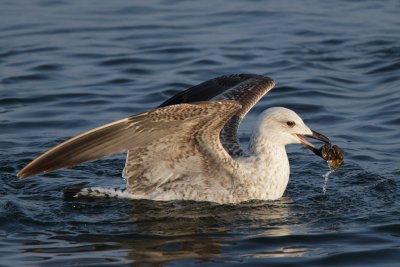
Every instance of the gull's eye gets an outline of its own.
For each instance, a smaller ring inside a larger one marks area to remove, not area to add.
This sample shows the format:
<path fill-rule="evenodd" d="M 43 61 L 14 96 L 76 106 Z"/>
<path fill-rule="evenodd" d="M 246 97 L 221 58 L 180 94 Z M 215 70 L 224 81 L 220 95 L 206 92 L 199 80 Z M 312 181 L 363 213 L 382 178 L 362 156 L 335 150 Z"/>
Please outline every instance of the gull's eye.
<path fill-rule="evenodd" d="M 286 122 L 287 126 L 290 126 L 288 127 L 293 128 L 295 126 L 295 122 L 293 121 L 288 121 Z"/>

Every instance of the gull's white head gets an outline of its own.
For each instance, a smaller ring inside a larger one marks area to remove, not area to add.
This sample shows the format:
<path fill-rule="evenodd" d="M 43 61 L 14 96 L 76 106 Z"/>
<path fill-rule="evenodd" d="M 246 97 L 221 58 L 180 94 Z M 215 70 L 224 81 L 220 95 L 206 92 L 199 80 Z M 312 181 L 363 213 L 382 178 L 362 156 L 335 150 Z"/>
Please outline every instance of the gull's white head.
<path fill-rule="evenodd" d="M 281 107 L 274 107 L 268 109 L 261 113 L 259 120 L 258 137 L 266 138 L 275 143 L 281 145 L 300 143 L 311 149 L 315 149 L 315 147 L 304 138 L 304 136 L 320 140 L 326 143 L 330 143 L 329 139 L 321 134 L 311 130 L 303 121 L 297 113 L 289 109 Z"/>

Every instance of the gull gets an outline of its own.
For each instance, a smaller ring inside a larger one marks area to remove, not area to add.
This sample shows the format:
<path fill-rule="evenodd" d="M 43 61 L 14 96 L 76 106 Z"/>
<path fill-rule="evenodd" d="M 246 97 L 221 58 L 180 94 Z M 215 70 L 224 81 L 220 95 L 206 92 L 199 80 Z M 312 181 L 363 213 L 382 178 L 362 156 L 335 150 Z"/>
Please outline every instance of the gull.
<path fill-rule="evenodd" d="M 127 152 L 126 162 L 123 174 L 127 185 L 126 189 L 118 189 L 94 187 L 72 190 L 74 196 L 100 196 L 123 197 L 133 199 L 148 199 L 160 201 L 181 200 L 206 201 L 224 204 L 233 204 L 250 200 L 274 200 L 283 196 L 289 180 L 290 167 L 285 145 L 294 144 L 301 144 L 315 153 L 317 148 L 304 137 L 317 139 L 330 145 L 330 140 L 325 136 L 310 129 L 294 111 L 283 107 L 268 108 L 260 114 L 253 130 L 248 149 L 241 146 L 238 137 L 237 131 L 241 121 L 253 106 L 276 85 L 271 78 L 253 74 L 238 74 L 217 77 L 190 88 L 170 98 L 155 109 L 104 125 L 81 134 L 66 141 L 44 153 L 21 170 L 17 175 L 22 179 L 41 173 L 46 173 L 121 152 Z"/>

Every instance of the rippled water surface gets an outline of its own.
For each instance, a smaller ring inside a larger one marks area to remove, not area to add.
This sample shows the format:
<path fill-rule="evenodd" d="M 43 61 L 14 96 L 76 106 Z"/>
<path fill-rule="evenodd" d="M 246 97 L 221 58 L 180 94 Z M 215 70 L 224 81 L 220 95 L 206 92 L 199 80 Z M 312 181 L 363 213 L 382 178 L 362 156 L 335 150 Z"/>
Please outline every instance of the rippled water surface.
<path fill-rule="evenodd" d="M 400 130 L 400 1 L 231 1 L 225 0 L 203 1 L 41 1 L 3 0 L 0 7 L 0 266 L 186 266 L 190 264 L 228 266 L 242 265 L 305 266 L 399 266 L 400 258 Z M 154 107 L 178 91 L 213 77 L 231 73 L 255 73 L 269 76 L 276 80 L 277 87 L 262 100 L 243 123 L 240 134 L 242 140 L 247 143 L 257 114 L 269 106 L 284 106 L 296 110 L 312 128 L 327 135 L 347 152 L 345 166 L 329 176 L 325 195 L 322 191 L 327 166 L 322 160 L 297 146 L 290 146 L 291 179 L 284 197 L 278 201 L 264 202 L 257 201 L 234 206 L 187 202 L 130 201 L 121 199 L 64 199 L 61 192 L 66 186 L 123 185 L 120 175 L 124 162 L 124 154 L 21 181 L 15 175 L 18 170 L 41 153 L 66 139 L 89 129 Z"/>

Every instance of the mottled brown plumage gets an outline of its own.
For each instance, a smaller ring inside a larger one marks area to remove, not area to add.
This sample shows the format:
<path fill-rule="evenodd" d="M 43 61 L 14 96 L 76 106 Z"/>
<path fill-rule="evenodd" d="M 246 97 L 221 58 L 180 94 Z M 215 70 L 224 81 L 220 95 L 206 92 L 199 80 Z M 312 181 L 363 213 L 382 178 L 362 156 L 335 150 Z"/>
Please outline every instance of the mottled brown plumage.
<path fill-rule="evenodd" d="M 195 86 L 191 87 L 186 90 L 179 93 L 161 104 L 160 107 L 174 104 L 185 103 L 202 100 L 234 100 L 240 103 L 242 106 L 232 118 L 226 123 L 221 132 L 221 142 L 230 155 L 234 157 L 238 156 L 242 156 L 246 154 L 240 144 L 237 134 L 238 129 L 241 121 L 253 106 L 267 93 L 274 87 L 275 83 L 273 80 L 268 77 L 252 74 L 237 74 L 222 76 L 212 79 Z"/>
<path fill-rule="evenodd" d="M 170 106 L 143 113 L 124 119 L 99 127 L 68 140 L 45 153 L 30 163 L 17 174 L 19 177 L 24 178 L 35 175 L 42 172 L 48 172 L 63 168 L 73 166 L 88 161 L 134 148 L 137 149 L 146 147 L 171 136 L 185 136 L 189 135 L 188 129 L 196 131 L 195 126 L 201 131 L 200 125 L 206 121 L 215 128 L 215 120 L 221 120 L 218 126 L 222 127 L 223 123 L 231 117 L 241 106 L 237 102 L 231 101 L 222 101 L 218 102 L 200 102 L 193 104 L 183 104 Z"/>

